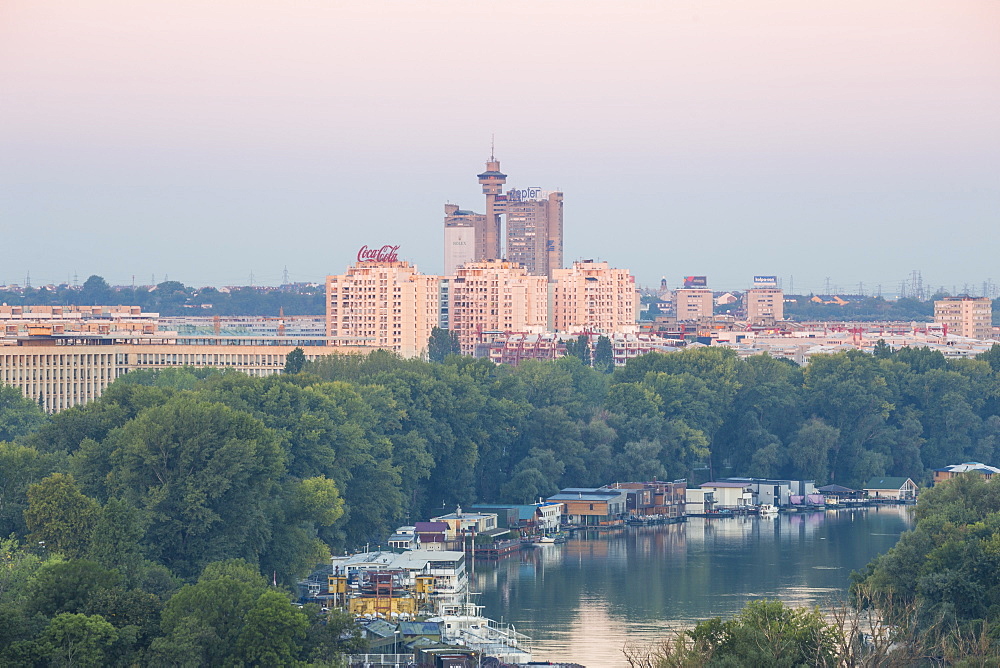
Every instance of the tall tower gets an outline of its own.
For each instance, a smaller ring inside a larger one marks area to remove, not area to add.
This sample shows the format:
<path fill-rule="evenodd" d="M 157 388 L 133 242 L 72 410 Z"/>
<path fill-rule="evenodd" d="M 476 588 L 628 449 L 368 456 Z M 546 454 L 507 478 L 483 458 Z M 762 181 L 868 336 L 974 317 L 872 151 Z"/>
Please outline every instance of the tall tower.
<path fill-rule="evenodd" d="M 491 152 L 491 156 L 486 165 L 486 171 L 478 175 L 478 179 L 483 189 L 483 193 L 486 197 L 486 221 L 484 243 L 487 255 L 484 259 L 501 259 L 501 242 L 502 238 L 501 229 L 501 217 L 505 210 L 505 197 L 502 193 L 503 187 L 506 182 L 506 175 L 500 171 L 500 163 Z"/>

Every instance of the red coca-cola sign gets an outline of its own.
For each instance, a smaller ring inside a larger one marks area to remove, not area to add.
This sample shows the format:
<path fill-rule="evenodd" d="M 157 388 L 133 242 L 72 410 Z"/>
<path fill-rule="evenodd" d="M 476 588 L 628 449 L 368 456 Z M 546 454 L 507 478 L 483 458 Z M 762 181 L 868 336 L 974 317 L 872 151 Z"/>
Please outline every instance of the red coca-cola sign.
<path fill-rule="evenodd" d="M 385 245 L 379 248 L 369 248 L 366 244 L 358 251 L 357 258 L 357 262 L 394 262 L 398 261 L 397 252 L 400 246 Z"/>

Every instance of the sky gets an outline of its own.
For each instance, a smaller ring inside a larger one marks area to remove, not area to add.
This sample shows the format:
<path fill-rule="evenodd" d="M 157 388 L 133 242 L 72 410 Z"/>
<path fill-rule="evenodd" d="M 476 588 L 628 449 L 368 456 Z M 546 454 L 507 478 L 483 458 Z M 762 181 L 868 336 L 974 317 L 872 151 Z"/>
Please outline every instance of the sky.
<path fill-rule="evenodd" d="M 965 0 L 728 0 L 510 0 L 498 4 L 467 0 L 143 0 L 0 0 L 0 284 L 57 283 L 99 274 L 115 285 L 175 279 L 189 285 L 279 284 L 283 280 L 318 281 L 351 265 L 361 245 L 399 244 L 399 255 L 430 274 L 443 270 L 443 206 L 447 201 L 482 212 L 485 204 L 476 178 L 490 154 L 491 136 L 510 187 L 536 186 L 565 192 L 565 259 L 598 258 L 632 271 L 641 285 L 678 284 L 684 275 L 705 275 L 715 289 L 745 289 L 755 275 L 778 275 L 786 292 L 894 292 L 918 270 L 926 288 L 981 292 L 985 281 L 1000 282 L 1000 2 Z"/>

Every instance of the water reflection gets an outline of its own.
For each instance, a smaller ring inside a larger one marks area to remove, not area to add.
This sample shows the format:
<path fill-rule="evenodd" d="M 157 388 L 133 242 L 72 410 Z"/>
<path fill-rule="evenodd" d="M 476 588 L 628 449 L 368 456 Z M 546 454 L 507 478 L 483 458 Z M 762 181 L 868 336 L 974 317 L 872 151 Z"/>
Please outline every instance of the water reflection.
<path fill-rule="evenodd" d="M 609 532 L 581 532 L 564 544 L 531 548 L 496 564 L 477 564 L 474 586 L 490 616 L 510 620 L 535 639 L 536 659 L 578 661 L 592 668 L 623 665 L 622 645 L 655 642 L 671 629 L 689 625 L 708 617 L 733 615 L 749 600 L 764 597 L 781 599 L 793 605 L 825 605 L 844 596 L 850 572 L 864 567 L 873 557 L 888 550 L 912 523 L 910 507 L 878 508 L 785 514 L 769 519 L 742 517 L 723 519 L 690 518 L 686 524 L 654 527 L 631 527 Z"/>

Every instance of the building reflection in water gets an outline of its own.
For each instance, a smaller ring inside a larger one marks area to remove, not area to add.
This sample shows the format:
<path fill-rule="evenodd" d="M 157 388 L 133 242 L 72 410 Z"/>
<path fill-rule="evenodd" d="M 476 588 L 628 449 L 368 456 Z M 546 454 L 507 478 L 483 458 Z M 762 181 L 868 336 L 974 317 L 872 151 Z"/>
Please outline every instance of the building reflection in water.
<path fill-rule="evenodd" d="M 888 550 L 912 523 L 911 507 L 781 514 L 770 520 L 753 516 L 722 519 L 690 518 L 686 524 L 628 528 L 605 532 L 580 532 L 564 544 L 526 549 L 496 564 L 478 564 L 474 589 L 491 617 L 509 620 L 534 639 L 535 656 L 540 660 L 574 660 L 591 668 L 624 665 L 624 644 L 659 642 L 671 629 L 688 627 L 705 618 L 736 614 L 749 599 L 778 598 L 792 605 L 826 605 L 844 596 L 851 571 L 861 569 L 875 556 Z"/>

